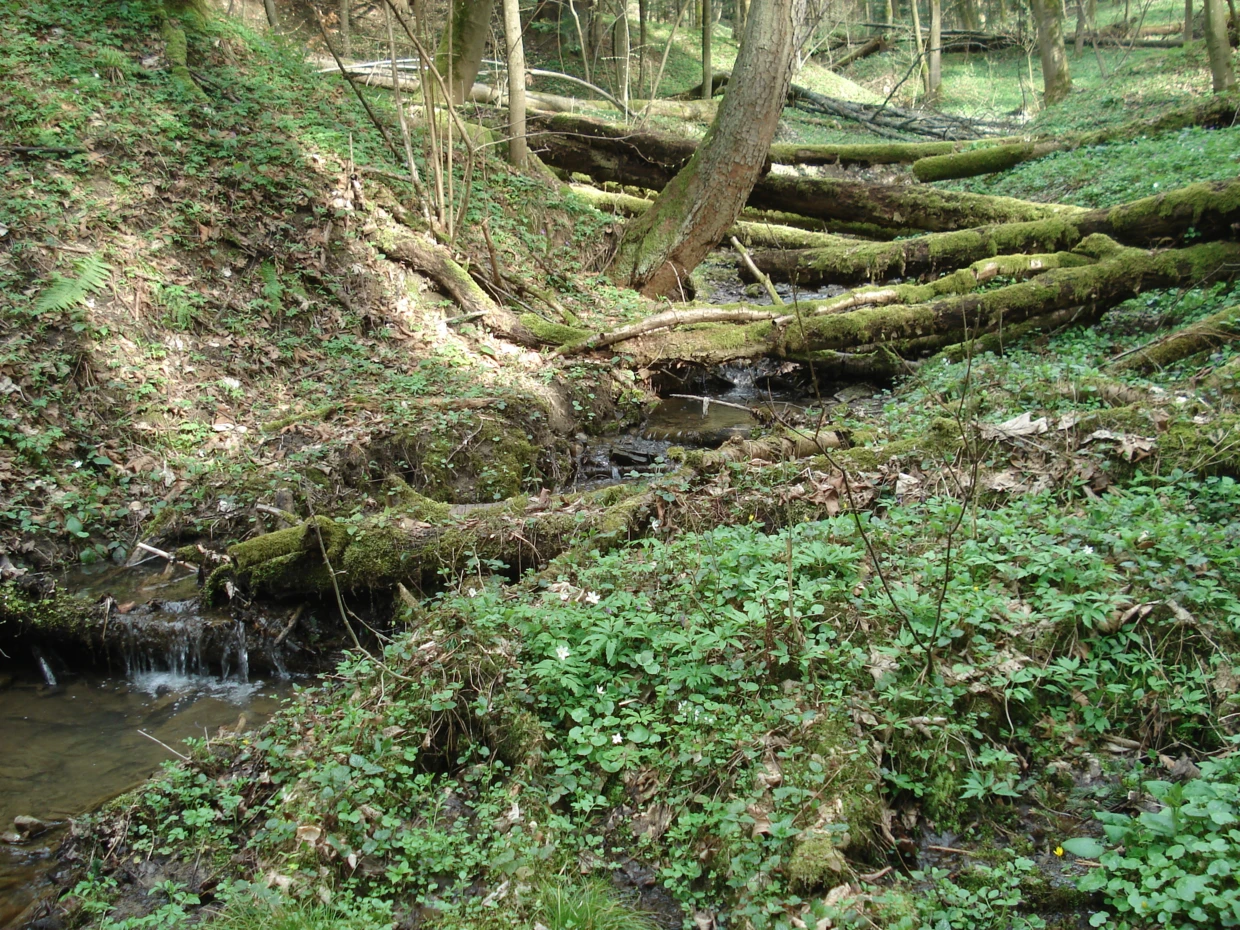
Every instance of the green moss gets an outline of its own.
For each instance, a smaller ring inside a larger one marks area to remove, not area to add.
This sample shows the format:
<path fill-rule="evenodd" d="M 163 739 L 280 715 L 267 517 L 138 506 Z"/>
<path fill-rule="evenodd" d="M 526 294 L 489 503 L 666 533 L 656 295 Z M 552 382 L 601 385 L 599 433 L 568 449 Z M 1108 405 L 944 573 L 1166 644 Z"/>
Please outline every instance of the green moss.
<path fill-rule="evenodd" d="M 6 637 L 24 632 L 54 633 L 59 634 L 79 633 L 95 624 L 97 615 L 96 606 L 89 599 L 57 590 L 50 595 L 42 596 L 26 591 L 13 581 L 0 584 L 0 625 Z"/>
<path fill-rule="evenodd" d="M 798 842 L 789 860 L 788 867 L 789 884 L 792 888 L 805 891 L 832 886 L 839 883 L 840 877 L 848 871 L 847 863 L 836 842 L 835 834 L 822 832 L 813 832 L 804 835 Z"/>
<path fill-rule="evenodd" d="M 928 182 L 1000 172 L 1035 157 L 1035 146 L 1030 143 L 979 148 L 952 154 L 933 155 L 920 159 L 913 164 L 913 172 L 919 181 Z"/>
<path fill-rule="evenodd" d="M 527 313 L 520 317 L 521 323 L 541 341 L 549 345 L 564 346 L 583 341 L 594 334 L 589 330 L 552 322 L 534 314 Z"/>

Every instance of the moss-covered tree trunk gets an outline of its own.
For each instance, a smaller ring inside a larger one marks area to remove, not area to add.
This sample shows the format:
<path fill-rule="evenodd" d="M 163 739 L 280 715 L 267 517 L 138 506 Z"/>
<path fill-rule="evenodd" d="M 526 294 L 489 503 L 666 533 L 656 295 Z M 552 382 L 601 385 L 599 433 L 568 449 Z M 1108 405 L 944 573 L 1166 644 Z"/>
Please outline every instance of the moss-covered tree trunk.
<path fill-rule="evenodd" d="M 1221 0 L 1204 0 L 1205 20 L 1205 38 L 1209 59 L 1214 93 L 1222 93 L 1236 87 L 1236 80 L 1232 60 L 1232 54 Z"/>
<path fill-rule="evenodd" d="M 207 97 L 188 68 L 189 37 L 203 30 L 208 14 L 204 0 L 164 0 L 162 5 L 163 21 L 161 25 L 161 34 L 165 42 L 165 52 L 174 85 L 188 97 L 202 103 L 207 103 Z"/>
<path fill-rule="evenodd" d="M 681 284 L 733 224 L 764 167 L 791 79 L 791 70 L 805 11 L 805 0 L 758 0 L 750 10 L 746 31 L 726 95 L 703 142 L 687 166 L 666 187 L 653 208 L 627 228 L 611 267 L 611 276 L 651 297 L 682 294 Z"/>
<path fill-rule="evenodd" d="M 452 0 L 450 15 L 445 25 L 437 52 L 435 64 L 447 85 L 453 104 L 461 104 L 466 100 L 481 66 L 493 8 L 493 0 Z"/>
<path fill-rule="evenodd" d="M 895 277 L 911 277 L 950 271 L 991 256 L 1070 249 L 1089 235 L 1103 234 L 1130 245 L 1147 246 L 1185 239 L 1191 229 L 1194 235 L 1209 239 L 1231 237 L 1240 221 L 1240 180 L 1200 183 L 1111 208 L 1053 217 L 1038 221 L 988 226 L 879 243 L 836 237 L 817 248 L 760 252 L 753 257 L 758 269 L 775 280 L 794 281 L 803 286 L 816 286 L 826 283 L 844 284 Z"/>
<path fill-rule="evenodd" d="M 1030 0 L 1036 23 L 1039 51 L 1043 73 L 1045 103 L 1050 106 L 1064 100 L 1072 88 L 1066 51 L 1064 45 L 1061 0 Z"/>
<path fill-rule="evenodd" d="M 890 351 L 912 354 L 1072 307 L 1086 306 L 1098 312 L 1150 289 L 1194 285 L 1234 275 L 1240 267 L 1240 245 L 1233 242 L 1208 243 L 1183 249 L 1159 252 L 1119 248 L 1102 236 L 1079 247 L 1080 254 L 1101 259 L 1087 264 L 1063 263 L 1026 281 L 983 292 L 971 291 L 986 280 L 984 267 L 977 266 L 931 284 L 866 289 L 823 301 L 803 303 L 783 317 L 745 324 L 710 324 L 643 334 L 617 344 L 640 365 L 681 360 L 702 364 L 717 364 L 736 359 L 772 356 L 835 364 L 844 355 Z"/>

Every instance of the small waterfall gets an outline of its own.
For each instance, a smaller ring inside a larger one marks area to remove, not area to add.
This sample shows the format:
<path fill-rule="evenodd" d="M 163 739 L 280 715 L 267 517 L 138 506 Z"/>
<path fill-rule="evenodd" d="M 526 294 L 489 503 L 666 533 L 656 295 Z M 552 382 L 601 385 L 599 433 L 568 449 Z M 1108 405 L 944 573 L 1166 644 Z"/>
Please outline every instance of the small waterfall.
<path fill-rule="evenodd" d="M 47 687 L 56 687 L 58 683 L 53 672 L 44 656 L 39 655 L 37 661 L 43 678 Z"/>
<path fill-rule="evenodd" d="M 221 662 L 221 678 L 225 680 L 233 677 L 242 682 L 249 682 L 249 660 L 245 627 L 241 621 L 237 621 L 234 628 L 232 637 L 224 646 Z M 236 675 L 232 674 L 234 660 L 236 664 Z"/>

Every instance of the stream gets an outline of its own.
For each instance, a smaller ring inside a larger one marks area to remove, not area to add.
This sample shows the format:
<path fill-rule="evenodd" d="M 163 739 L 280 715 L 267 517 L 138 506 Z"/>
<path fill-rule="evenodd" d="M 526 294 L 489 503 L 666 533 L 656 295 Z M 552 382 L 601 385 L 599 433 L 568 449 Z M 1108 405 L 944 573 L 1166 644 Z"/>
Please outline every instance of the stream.
<path fill-rule="evenodd" d="M 251 679 L 244 637 L 232 641 L 215 662 L 208 661 L 202 646 L 210 630 L 222 621 L 198 612 L 194 574 L 164 569 L 109 567 L 75 571 L 62 581 L 73 590 L 96 597 L 106 592 L 130 612 L 114 619 L 126 629 L 128 646 L 121 662 L 106 675 L 77 675 L 54 650 L 34 651 L 30 657 L 11 655 L 14 674 L 0 674 L 0 928 L 14 927 L 23 911 L 44 889 L 43 877 L 71 819 L 140 783 L 184 748 L 181 744 L 188 737 L 213 737 L 221 727 L 248 728 L 265 722 L 292 688 L 288 678 Z M 157 650 L 148 639 L 131 635 L 142 624 L 159 623 L 168 631 Z M 35 818 L 41 825 L 19 819 Z"/>

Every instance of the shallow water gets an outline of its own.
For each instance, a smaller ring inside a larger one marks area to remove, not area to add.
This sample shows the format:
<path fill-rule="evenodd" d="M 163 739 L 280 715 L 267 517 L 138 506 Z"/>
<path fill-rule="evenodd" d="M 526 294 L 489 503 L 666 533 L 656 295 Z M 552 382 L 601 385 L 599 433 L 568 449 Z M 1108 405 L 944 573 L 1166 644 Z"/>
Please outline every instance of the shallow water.
<path fill-rule="evenodd" d="M 71 589 L 94 598 L 107 594 L 133 612 L 113 618 L 119 635 L 125 636 L 124 677 L 81 676 L 53 655 L 51 665 L 37 649 L 30 657 L 15 652 L 9 665 L 18 671 L 17 681 L 0 684 L 0 833 L 10 832 L 15 816 L 26 815 L 57 824 L 56 828 L 19 844 L 0 843 L 0 928 L 8 927 L 42 890 L 42 875 L 63 835 L 66 822 L 143 781 L 183 750 L 186 737 L 214 737 L 221 727 L 253 727 L 266 720 L 292 688 L 288 681 L 249 680 L 244 638 L 237 642 L 218 668 L 202 660 L 198 647 L 210 623 L 234 625 L 225 617 L 204 617 L 197 608 L 195 575 L 175 566 L 149 565 L 134 570 L 110 566 L 76 572 L 65 581 Z M 153 641 L 138 638 L 139 624 L 158 624 L 165 634 Z"/>

